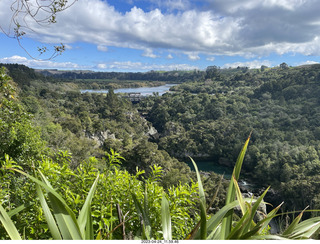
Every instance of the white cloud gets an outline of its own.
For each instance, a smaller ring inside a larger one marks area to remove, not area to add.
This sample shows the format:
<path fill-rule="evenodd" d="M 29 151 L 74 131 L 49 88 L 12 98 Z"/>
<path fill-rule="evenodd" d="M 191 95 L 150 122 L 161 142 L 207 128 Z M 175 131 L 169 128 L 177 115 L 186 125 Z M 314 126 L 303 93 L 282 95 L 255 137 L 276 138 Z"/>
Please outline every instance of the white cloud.
<path fill-rule="evenodd" d="M 0 63 L 16 63 L 25 65 L 29 67 L 36 68 L 43 68 L 43 69 L 47 68 L 66 69 L 85 69 L 88 67 L 78 65 L 78 64 L 70 62 L 55 62 L 50 60 L 42 61 L 40 60 L 30 59 L 16 55 L 15 55 L 11 57 L 0 58 Z"/>
<path fill-rule="evenodd" d="M 1 63 L 25 63 L 30 61 L 25 57 L 17 56 L 19 55 L 13 55 L 15 56 L 2 58 L 0 59 Z"/>
<path fill-rule="evenodd" d="M 206 58 L 207 61 L 211 61 L 211 62 L 215 60 L 215 57 L 210 57 Z"/>
<path fill-rule="evenodd" d="M 31 22 L 29 26 L 37 32 L 28 32 L 29 36 L 48 43 L 64 43 L 83 42 L 92 43 L 98 45 L 124 47 L 134 48 L 144 50 L 150 48 L 167 48 L 175 50 L 190 51 L 201 51 L 206 52 L 209 48 L 218 49 L 227 45 L 223 39 L 231 37 L 233 27 L 234 23 L 227 18 L 221 21 L 212 13 L 208 11 L 202 12 L 195 10 L 190 10 L 175 14 L 172 13 L 164 14 L 158 8 L 148 12 L 136 7 L 132 8 L 131 11 L 124 13 L 117 12 L 114 8 L 106 3 L 99 0 L 83 0 L 75 3 L 75 5 L 58 15 L 57 23 L 46 29 Z M 0 2 L 0 8 L 7 9 L 4 4 L 6 0 Z M 5 18 L 0 17 L 0 23 L 7 22 Z"/>
<path fill-rule="evenodd" d="M 113 70 L 130 71 L 134 71 L 138 70 L 142 71 L 159 70 L 167 70 L 165 71 L 174 70 L 189 70 L 200 69 L 196 66 L 194 66 L 186 64 L 151 64 L 139 62 L 133 62 L 129 61 L 121 62 L 115 61 L 115 62 L 103 64 L 99 64 L 99 68 L 106 70 Z"/>
<path fill-rule="evenodd" d="M 143 52 L 142 56 L 152 58 L 157 58 L 158 56 L 154 54 L 152 49 L 148 48 Z"/>
<path fill-rule="evenodd" d="M 167 57 L 167 59 L 173 59 L 173 56 L 170 54 L 168 54 Z"/>
<path fill-rule="evenodd" d="M 95 66 L 84 66 L 80 65 L 70 62 L 58 62 L 51 60 L 47 61 L 43 61 L 31 59 L 24 57 L 16 55 L 10 57 L 0 58 L 0 63 L 16 63 L 25 65 L 32 68 L 45 69 L 59 69 L 70 70 L 79 69 L 77 70 L 84 69 L 106 71 L 118 70 L 121 71 L 129 71 L 136 72 L 137 70 L 141 71 L 160 70 L 190 70 L 199 69 L 199 67 L 191 65 L 185 64 L 153 64 L 138 62 L 127 61 L 121 62 L 117 61 L 106 63 L 99 63 Z"/>
<path fill-rule="evenodd" d="M 227 63 L 222 66 L 222 68 L 233 68 L 242 67 L 255 68 L 259 68 L 263 65 L 268 66 L 268 67 L 272 66 L 272 65 L 271 61 L 267 60 L 262 60 L 264 61 L 258 60 L 255 60 L 251 61 L 243 62 Z"/>
<path fill-rule="evenodd" d="M 97 67 L 99 69 L 106 69 L 107 67 L 107 65 L 105 64 L 98 64 Z"/>
<path fill-rule="evenodd" d="M 186 52 L 211 55 L 227 55 L 256 56 L 274 53 L 282 54 L 292 52 L 308 55 L 320 55 L 320 3 L 316 0 L 231 0 L 201 0 L 202 8 L 198 10 L 192 0 L 183 0 L 152 0 L 153 5 L 160 7 L 149 11 L 134 6 L 130 11 L 123 13 L 118 11 L 106 1 L 96 0 L 83 0 L 77 2 L 70 8 L 58 14 L 57 23 L 48 27 L 43 27 L 30 22 L 30 27 L 37 32 L 28 32 L 29 36 L 46 43 L 62 43 L 70 44 L 76 42 L 85 42 L 94 44 L 103 49 L 111 46 L 131 48 L 145 50 L 144 55 L 155 59 L 156 55 L 151 50 L 164 48 L 174 52 L 186 53 Z M 0 22 L 2 26 L 10 26 L 10 0 L 0 0 Z M 197 60 L 199 55 L 189 55 L 190 59 Z M 136 5 L 141 1 L 135 1 Z"/>
<path fill-rule="evenodd" d="M 107 52 L 108 51 L 108 47 L 103 45 L 98 45 L 97 48 L 97 50 L 104 52 Z"/>
<path fill-rule="evenodd" d="M 65 48 L 68 50 L 74 49 L 73 48 L 71 45 L 67 44 L 65 44 Z"/>
<path fill-rule="evenodd" d="M 163 9 L 170 11 L 177 10 L 186 10 L 190 8 L 190 1 L 188 0 L 152 0 L 149 2 L 155 3 L 158 8 Z"/>
<path fill-rule="evenodd" d="M 309 61 L 305 61 L 299 64 L 300 65 L 307 65 L 318 64 L 320 63 L 316 61 L 312 61 L 308 60 Z"/>
<path fill-rule="evenodd" d="M 195 61 L 195 60 L 199 60 L 200 59 L 200 55 L 199 57 L 198 53 L 187 53 L 188 57 L 188 59 Z"/>

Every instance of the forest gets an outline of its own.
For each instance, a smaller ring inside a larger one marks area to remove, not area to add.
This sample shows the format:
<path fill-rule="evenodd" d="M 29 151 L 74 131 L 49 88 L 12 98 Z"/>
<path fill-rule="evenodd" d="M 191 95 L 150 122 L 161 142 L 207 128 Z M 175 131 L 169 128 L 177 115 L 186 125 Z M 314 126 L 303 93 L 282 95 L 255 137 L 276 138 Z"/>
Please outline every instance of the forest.
<path fill-rule="evenodd" d="M 262 66 L 259 70 L 243 67 L 224 69 L 211 65 L 204 71 L 185 71 L 133 73 L 100 72 L 53 72 L 35 70 L 19 64 L 0 64 L 0 172 L 1 176 L 0 207 L 0 239 L 14 239 L 4 223 L 13 224 L 22 239 L 230 239 L 292 239 L 319 238 L 318 230 L 320 225 L 317 209 L 320 209 L 320 118 L 319 101 L 320 64 L 291 67 L 283 63 L 273 68 Z M 168 94 L 144 97 L 137 105 L 114 93 L 114 89 L 122 87 L 157 86 L 167 83 L 177 83 Z M 233 177 L 228 180 L 212 171 L 202 172 L 189 165 L 205 159 L 235 170 Z M 263 220 L 253 220 L 263 199 L 269 204 Z M 108 89 L 108 94 L 80 93 L 80 89 Z M 63 226 L 69 224 L 80 230 L 78 236 L 63 231 Z M 279 226 L 276 235 L 271 234 L 269 223 L 273 217 Z M 245 204 L 241 192 L 254 196 L 249 204 Z M 240 178 L 252 186 L 249 190 L 238 184 Z M 64 212 L 68 218 L 63 219 L 59 213 Z M 304 229 L 307 223 L 312 225 L 311 229 Z M 240 205 L 241 211 L 231 210 Z M 73 222 L 78 214 L 78 221 Z"/>

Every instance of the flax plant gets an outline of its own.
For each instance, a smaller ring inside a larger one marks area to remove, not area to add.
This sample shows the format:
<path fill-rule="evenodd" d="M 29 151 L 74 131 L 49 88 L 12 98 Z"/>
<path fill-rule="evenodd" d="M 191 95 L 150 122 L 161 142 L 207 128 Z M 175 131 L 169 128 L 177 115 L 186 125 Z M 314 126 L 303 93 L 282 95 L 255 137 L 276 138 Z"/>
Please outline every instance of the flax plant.
<path fill-rule="evenodd" d="M 193 237 L 195 239 L 215 239 L 224 240 L 259 239 L 309 239 L 320 229 L 320 217 L 311 218 L 301 222 L 302 215 L 304 211 L 294 219 L 290 226 L 280 235 L 274 235 L 268 234 L 268 226 L 271 220 L 277 216 L 277 212 L 282 204 L 281 204 L 266 215 L 264 219 L 256 223 L 253 220 L 255 215 L 257 214 L 259 205 L 264 202 L 263 200 L 269 188 L 257 199 L 247 199 L 243 198 L 238 184 L 238 181 L 245 154 L 250 140 L 250 135 L 244 145 L 239 155 L 234 168 L 232 178 L 230 182 L 227 194 L 225 206 L 215 214 L 207 219 L 207 214 L 205 211 L 205 202 L 203 198 L 204 192 L 201 182 L 200 174 L 194 161 L 192 159 L 192 162 L 195 168 L 198 180 L 200 209 L 201 215 L 200 228 Z M 240 206 L 242 216 L 238 221 L 234 221 L 234 207 Z M 189 235 L 186 239 L 191 239 Z M 198 225 L 194 228 L 197 229 Z"/>
<path fill-rule="evenodd" d="M 250 135 L 244 145 L 238 157 L 228 189 L 225 206 L 221 208 L 218 212 L 212 215 L 207 214 L 210 206 L 207 206 L 203 187 L 199 171 L 195 162 L 191 159 L 196 172 L 197 178 L 200 219 L 185 239 L 222 240 L 244 240 L 277 239 L 281 240 L 290 239 L 310 239 L 320 230 L 320 217 L 316 217 L 301 221 L 303 214 L 306 210 L 302 211 L 282 233 L 277 235 L 269 234 L 269 222 L 281 214 L 277 214 L 281 204 L 268 213 L 262 220 L 255 222 L 254 217 L 258 212 L 258 208 L 260 204 L 266 204 L 263 200 L 269 189 L 265 190 L 259 198 L 243 198 L 238 183 L 241 169 L 246 151 L 250 140 Z M 70 239 L 75 240 L 90 239 L 94 239 L 94 233 L 91 210 L 91 203 L 98 184 L 99 173 L 92 185 L 77 219 L 72 209 L 51 185 L 39 169 L 36 176 L 32 176 L 13 166 L 8 168 L 23 175 L 33 181 L 36 186 L 37 195 L 39 199 L 50 231 L 53 239 Z M 140 217 L 141 233 L 134 238 L 151 239 L 156 237 L 156 230 L 152 230 L 152 220 L 149 209 L 149 201 L 146 187 L 145 191 L 143 203 L 140 203 L 136 194 L 132 192 L 131 196 L 136 207 L 136 211 Z M 174 226 L 171 220 L 170 202 L 163 192 L 161 204 L 161 223 L 155 223 L 162 226 L 162 234 L 164 240 L 169 240 L 173 238 L 172 231 Z M 16 240 L 26 239 L 21 236 L 11 218 L 11 217 L 26 207 L 22 206 L 7 213 L 0 203 L 0 221 L 11 239 Z M 241 214 L 236 221 L 234 210 L 237 206 L 241 208 Z M 101 239 L 102 236 L 98 234 L 97 239 Z M 45 195 L 43 190 L 45 190 L 47 197 Z"/>
<path fill-rule="evenodd" d="M 250 140 L 250 135 L 244 145 L 239 155 L 234 168 L 232 178 L 229 185 L 225 206 L 212 216 L 208 216 L 207 211 L 206 202 L 204 196 L 204 191 L 201 180 L 201 177 L 196 164 L 192 158 L 191 159 L 197 175 L 199 195 L 200 211 L 201 218 L 199 222 L 185 239 L 220 240 L 252 240 L 267 239 L 274 240 L 297 239 L 309 239 L 320 230 L 320 217 L 311 218 L 301 222 L 300 223 L 304 210 L 295 218 L 291 224 L 282 234 L 276 235 L 269 234 L 269 224 L 272 219 L 276 217 L 281 204 L 268 213 L 262 220 L 256 223 L 253 220 L 258 211 L 259 204 L 265 203 L 263 200 L 269 189 L 265 190 L 261 196 L 257 199 L 251 198 L 243 198 L 238 183 L 238 181 L 245 154 Z M 163 219 L 162 223 L 164 240 L 171 236 L 169 234 L 171 229 L 170 216 L 168 202 L 164 194 L 162 209 Z M 240 207 L 242 215 L 239 220 L 234 221 L 234 207 Z"/>
<path fill-rule="evenodd" d="M 37 195 L 39 199 L 50 231 L 54 240 L 89 240 L 94 238 L 91 211 L 91 202 L 98 183 L 99 175 L 98 175 L 91 188 L 87 196 L 84 204 L 77 219 L 72 210 L 58 192 L 54 190 L 49 182 L 39 169 L 39 179 L 15 168 L 8 168 L 25 176 L 34 182 L 36 186 Z M 7 213 L 0 204 L 0 220 L 5 228 L 10 238 L 14 240 L 21 240 L 22 238 L 18 232 L 10 217 L 10 213 Z M 46 199 L 42 189 L 46 190 L 49 202 Z M 52 210 L 50 209 L 49 205 L 51 206 Z"/>

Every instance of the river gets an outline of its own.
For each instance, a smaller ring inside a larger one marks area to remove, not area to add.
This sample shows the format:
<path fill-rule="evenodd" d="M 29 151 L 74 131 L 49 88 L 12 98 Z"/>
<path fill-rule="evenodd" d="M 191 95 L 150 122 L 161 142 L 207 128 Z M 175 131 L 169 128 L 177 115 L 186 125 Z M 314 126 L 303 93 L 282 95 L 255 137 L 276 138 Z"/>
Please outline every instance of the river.
<path fill-rule="evenodd" d="M 221 165 L 217 163 L 212 160 L 202 160 L 197 159 L 195 161 L 199 170 L 207 172 L 212 171 L 218 174 L 223 175 L 225 179 L 230 180 L 232 175 L 233 169 L 229 167 Z M 117 93 L 139 93 L 143 96 L 148 96 L 152 95 L 156 93 L 160 96 L 169 91 L 171 87 L 178 84 L 166 84 L 166 85 L 154 87 L 127 88 L 115 89 L 114 92 Z M 256 187 L 250 184 L 244 180 L 241 179 L 238 184 L 249 191 L 250 191 Z M 276 233 L 280 230 L 277 224 L 273 219 L 270 224 L 271 226 L 271 233 Z M 108 90 L 81 90 L 81 93 L 89 92 L 90 93 L 108 93 Z M 194 171 L 194 167 L 190 160 L 186 160 L 189 167 Z"/>
<path fill-rule="evenodd" d="M 130 88 L 126 88 L 116 89 L 115 88 L 114 93 L 139 93 L 143 96 L 148 96 L 152 95 L 156 93 L 160 96 L 167 92 L 169 92 L 169 89 L 178 84 L 168 84 L 164 85 L 155 87 L 148 87 Z M 218 174 L 224 174 L 224 178 L 230 180 L 232 175 L 232 169 L 209 160 L 197 160 L 196 162 L 199 169 L 199 170 L 204 171 L 212 171 Z M 94 93 L 108 93 L 108 90 L 81 90 L 81 93 L 87 93 L 85 92 Z M 188 162 L 189 167 L 193 170 L 194 170 L 194 168 L 191 162 Z"/>
<path fill-rule="evenodd" d="M 124 88 L 116 89 L 115 88 L 114 93 L 139 93 L 143 96 L 149 96 L 154 94 L 155 93 L 156 93 L 161 96 L 162 95 L 167 92 L 169 92 L 169 89 L 178 84 L 168 84 L 164 85 L 155 87 L 147 87 L 129 88 Z M 108 90 L 92 90 L 88 89 L 90 90 L 80 90 L 81 93 L 87 93 L 85 92 L 94 93 L 108 93 Z"/>
<path fill-rule="evenodd" d="M 143 96 L 148 96 L 152 95 L 156 93 L 161 96 L 162 95 L 167 92 L 169 92 L 169 89 L 178 84 L 167 84 L 165 85 L 154 87 L 148 87 L 130 88 L 126 88 L 116 89 L 115 88 L 114 93 L 139 93 Z M 204 171 L 208 171 L 206 172 L 212 171 L 218 174 L 223 174 L 225 179 L 231 179 L 233 169 L 232 168 L 221 165 L 211 160 L 197 160 L 196 163 L 198 167 L 199 170 Z M 108 90 L 81 90 L 81 93 L 89 92 L 90 93 L 108 93 Z M 192 170 L 194 170 L 194 168 L 190 160 L 186 160 L 188 161 L 187 163 Z"/>
<path fill-rule="evenodd" d="M 224 178 L 230 180 L 232 175 L 233 169 L 229 167 L 224 166 L 214 162 L 211 160 L 194 160 L 199 170 L 207 172 L 212 171 L 215 173 L 222 175 L 224 175 Z M 194 169 L 193 165 L 189 159 L 187 162 L 186 162 L 191 169 L 192 170 L 194 171 Z"/>

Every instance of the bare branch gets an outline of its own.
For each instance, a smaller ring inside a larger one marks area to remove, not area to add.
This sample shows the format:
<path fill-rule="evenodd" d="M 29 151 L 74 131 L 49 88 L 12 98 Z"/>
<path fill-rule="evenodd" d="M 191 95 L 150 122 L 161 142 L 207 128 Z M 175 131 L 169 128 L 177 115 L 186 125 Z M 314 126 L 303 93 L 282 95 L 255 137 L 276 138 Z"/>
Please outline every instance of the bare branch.
<path fill-rule="evenodd" d="M 26 49 L 21 42 L 22 38 L 28 34 L 26 33 L 32 32 L 37 33 L 31 26 L 31 22 L 41 26 L 47 26 L 53 24 L 57 22 L 57 14 L 69 8 L 78 0 L 14 0 L 10 7 L 12 14 L 8 29 L 5 29 L 0 23 L 0 29 L 3 33 L 9 37 L 17 40 L 19 46 L 33 59 L 39 59 L 31 55 Z M 65 50 L 65 45 L 61 44 L 52 47 L 50 50 L 47 46 L 41 47 L 38 47 L 39 56 L 50 51 L 53 53 L 48 58 L 40 60 L 49 60 L 54 58 L 62 54 Z"/>

